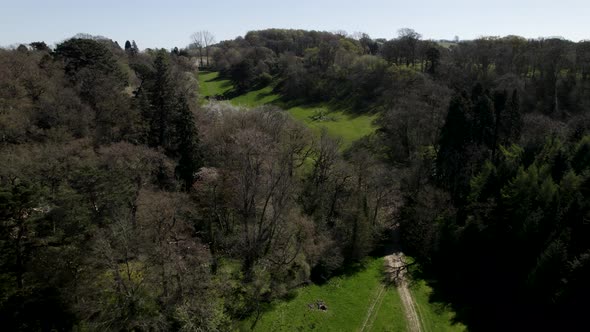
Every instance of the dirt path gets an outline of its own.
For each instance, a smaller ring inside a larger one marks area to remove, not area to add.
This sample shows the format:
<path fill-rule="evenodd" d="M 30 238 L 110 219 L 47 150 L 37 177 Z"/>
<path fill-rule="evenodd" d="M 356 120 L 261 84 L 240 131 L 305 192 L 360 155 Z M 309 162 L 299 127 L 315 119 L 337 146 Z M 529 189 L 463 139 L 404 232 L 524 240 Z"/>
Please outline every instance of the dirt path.
<path fill-rule="evenodd" d="M 385 269 L 390 282 L 394 283 L 397 287 L 399 295 L 403 305 L 408 329 L 411 332 L 420 332 L 422 331 L 419 317 L 417 313 L 415 304 L 409 289 L 406 277 L 406 269 L 401 268 L 404 264 L 403 255 L 400 251 L 385 257 Z"/>

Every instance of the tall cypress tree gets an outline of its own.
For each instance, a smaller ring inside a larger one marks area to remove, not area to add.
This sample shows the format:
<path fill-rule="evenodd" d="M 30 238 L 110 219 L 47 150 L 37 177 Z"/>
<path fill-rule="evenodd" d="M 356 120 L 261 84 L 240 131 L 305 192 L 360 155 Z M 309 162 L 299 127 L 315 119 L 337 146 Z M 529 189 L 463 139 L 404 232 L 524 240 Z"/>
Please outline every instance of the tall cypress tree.
<path fill-rule="evenodd" d="M 477 96 L 473 95 L 474 102 L 472 115 L 473 113 L 473 137 L 478 144 L 483 145 L 492 150 L 494 143 L 494 130 L 495 126 L 494 111 L 494 105 L 489 95 L 489 91 L 485 91 Z"/>
<path fill-rule="evenodd" d="M 194 181 L 194 175 L 201 165 L 201 157 L 199 149 L 199 141 L 198 134 L 193 114 L 191 111 L 186 98 L 182 95 L 178 98 L 176 107 L 177 115 L 175 125 L 176 151 L 179 157 L 178 164 L 176 168 L 176 174 L 179 179 L 183 181 L 185 190 L 189 191 Z"/>
<path fill-rule="evenodd" d="M 520 138 L 523 122 L 522 115 L 520 111 L 520 102 L 518 92 L 517 90 L 514 90 L 507 106 L 506 113 L 506 120 L 504 121 L 505 125 L 504 131 L 505 139 L 511 142 L 516 142 Z"/>
<path fill-rule="evenodd" d="M 468 157 L 465 150 L 471 141 L 471 127 L 468 115 L 471 107 L 469 100 L 468 100 L 464 94 L 456 96 L 451 100 L 446 120 L 441 132 L 441 136 L 439 142 L 439 149 L 436 162 L 437 172 L 437 176 L 442 185 L 450 189 L 454 199 L 458 199 L 462 192 L 467 189 L 469 178 L 467 174 L 466 169 L 468 162 Z"/>
<path fill-rule="evenodd" d="M 169 124 L 171 120 L 174 109 L 174 91 L 170 76 L 170 67 L 168 53 L 164 50 L 159 50 L 154 61 L 154 67 L 155 71 L 150 89 L 150 99 L 152 111 L 151 113 L 149 141 L 151 146 L 161 146 L 168 150 L 170 146 L 170 128 Z"/>

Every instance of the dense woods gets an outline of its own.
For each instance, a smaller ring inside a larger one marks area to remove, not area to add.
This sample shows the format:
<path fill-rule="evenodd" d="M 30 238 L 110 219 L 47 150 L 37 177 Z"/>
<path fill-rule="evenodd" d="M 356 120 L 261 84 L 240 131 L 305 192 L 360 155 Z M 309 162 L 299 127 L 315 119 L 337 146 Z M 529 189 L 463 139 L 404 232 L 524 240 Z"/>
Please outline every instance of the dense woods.
<path fill-rule="evenodd" d="M 376 255 L 399 242 L 404 251 L 417 260 L 409 269 L 435 286 L 435 295 L 455 308 L 459 318 L 472 330 L 574 329 L 582 325 L 588 308 L 590 261 L 590 41 L 574 42 L 555 38 L 529 40 L 515 36 L 462 41 L 448 45 L 424 39 L 412 29 L 401 29 L 396 39 L 374 39 L 365 34 L 269 29 L 215 44 L 211 33 L 196 34 L 187 49 L 140 51 L 134 40 L 123 47 L 105 37 L 77 36 L 51 48 L 41 41 L 0 52 L 0 319 L 7 330 L 154 330 L 223 331 L 236 329 L 242 319 L 259 316 L 271 301 L 288 297 L 299 285 L 324 282 L 370 255 Z M 328 103 L 356 114 L 377 114 L 376 131 L 346 148 L 325 132 L 317 135 L 272 104 L 249 110 L 214 100 L 270 85 L 284 102 Z M 196 74 L 206 66 L 231 80 L 235 89 L 208 101 L 200 99 Z"/>

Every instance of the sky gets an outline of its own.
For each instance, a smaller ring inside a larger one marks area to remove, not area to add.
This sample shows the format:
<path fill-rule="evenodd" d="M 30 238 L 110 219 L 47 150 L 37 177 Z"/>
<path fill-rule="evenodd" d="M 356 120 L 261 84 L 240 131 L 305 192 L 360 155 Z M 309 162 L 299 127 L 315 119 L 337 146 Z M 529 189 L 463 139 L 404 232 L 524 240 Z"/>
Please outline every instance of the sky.
<path fill-rule="evenodd" d="M 394 38 L 400 28 L 411 28 L 422 34 L 424 39 L 452 39 L 456 36 L 463 40 L 486 36 L 519 35 L 528 38 L 558 36 L 575 41 L 590 39 L 590 0 L 490 0 L 486 1 L 444 0 L 401 1 L 395 0 L 304 0 L 288 1 L 250 0 L 246 1 L 230 0 L 159 0 L 101 0 L 95 1 L 75 0 L 0 0 L 0 46 L 8 47 L 16 44 L 43 41 L 50 45 L 60 42 L 78 33 L 107 36 L 123 45 L 126 40 L 135 40 L 140 48 L 162 48 L 183 47 L 189 44 L 191 34 L 196 31 L 207 30 L 213 33 L 218 41 L 243 36 L 247 31 L 269 28 L 286 28 L 331 31 L 364 32 L 375 38 Z"/>

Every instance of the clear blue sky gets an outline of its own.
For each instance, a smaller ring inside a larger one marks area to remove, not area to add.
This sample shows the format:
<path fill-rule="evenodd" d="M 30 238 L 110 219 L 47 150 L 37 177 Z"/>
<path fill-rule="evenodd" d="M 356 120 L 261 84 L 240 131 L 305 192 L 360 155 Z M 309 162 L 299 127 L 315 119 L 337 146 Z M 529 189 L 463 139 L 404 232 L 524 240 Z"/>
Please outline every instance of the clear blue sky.
<path fill-rule="evenodd" d="M 117 41 L 122 45 L 127 39 L 136 41 L 140 48 L 186 46 L 191 33 L 198 30 L 209 30 L 220 40 L 233 38 L 254 29 L 273 28 L 296 28 L 332 31 L 339 30 L 367 32 L 371 37 L 393 38 L 398 29 L 404 27 L 413 28 L 427 39 L 451 39 L 456 35 L 463 39 L 469 39 L 481 36 L 499 36 L 514 34 L 532 38 L 544 36 L 560 36 L 576 41 L 590 38 L 590 0 L 490 0 L 486 1 L 442 0 L 403 1 L 393 0 L 295 0 L 289 1 L 251 0 L 247 1 L 227 0 L 201 0 L 197 1 L 181 0 L 100 0 L 96 1 L 70 0 L 0 0 L 0 46 L 7 46 L 19 43 L 43 40 L 49 44 L 61 41 L 80 32 L 106 36 Z"/>

